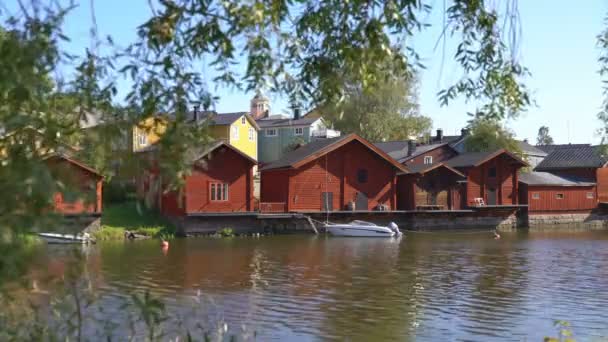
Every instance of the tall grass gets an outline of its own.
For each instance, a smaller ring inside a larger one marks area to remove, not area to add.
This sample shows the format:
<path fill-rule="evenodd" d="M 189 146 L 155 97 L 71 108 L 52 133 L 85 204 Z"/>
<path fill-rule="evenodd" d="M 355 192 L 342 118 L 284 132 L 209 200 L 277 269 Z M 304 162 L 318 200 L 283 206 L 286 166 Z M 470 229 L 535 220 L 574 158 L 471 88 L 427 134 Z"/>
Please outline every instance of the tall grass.
<path fill-rule="evenodd" d="M 143 235 L 155 238 L 171 238 L 175 236 L 175 227 L 167 220 L 154 211 L 148 210 L 134 202 L 125 202 L 123 203 L 109 204 L 104 209 L 101 221 L 102 229 L 93 235 L 98 240 L 113 240 L 124 239 L 124 235 L 125 231 L 129 231 L 139 235 Z"/>

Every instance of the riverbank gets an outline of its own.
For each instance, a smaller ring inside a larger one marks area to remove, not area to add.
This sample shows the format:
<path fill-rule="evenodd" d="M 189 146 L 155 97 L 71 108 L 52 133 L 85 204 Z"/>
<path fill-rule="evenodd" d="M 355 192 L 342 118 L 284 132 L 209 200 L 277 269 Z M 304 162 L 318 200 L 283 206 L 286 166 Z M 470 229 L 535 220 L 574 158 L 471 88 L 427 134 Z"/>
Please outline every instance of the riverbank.
<path fill-rule="evenodd" d="M 154 211 L 147 210 L 144 206 L 137 205 L 135 201 L 110 204 L 105 206 L 101 220 L 101 229 L 93 233 L 94 238 L 99 241 L 110 240 L 123 240 L 126 231 L 139 235 L 152 238 L 162 238 L 166 239 L 175 237 L 175 227 L 167 220 Z"/>

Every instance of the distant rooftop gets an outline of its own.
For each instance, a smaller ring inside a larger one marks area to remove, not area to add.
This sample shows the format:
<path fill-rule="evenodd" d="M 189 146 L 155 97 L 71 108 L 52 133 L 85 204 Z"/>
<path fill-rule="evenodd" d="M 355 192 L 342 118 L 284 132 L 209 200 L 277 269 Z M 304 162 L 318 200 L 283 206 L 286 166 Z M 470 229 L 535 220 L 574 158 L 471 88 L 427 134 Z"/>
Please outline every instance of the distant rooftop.
<path fill-rule="evenodd" d="M 572 168 L 598 168 L 603 166 L 608 160 L 606 157 L 601 154 L 601 150 L 599 146 L 592 146 L 588 144 L 578 144 L 576 145 L 552 145 L 555 146 L 560 146 L 553 149 L 543 161 L 536 166 L 535 171 L 547 171 Z"/>

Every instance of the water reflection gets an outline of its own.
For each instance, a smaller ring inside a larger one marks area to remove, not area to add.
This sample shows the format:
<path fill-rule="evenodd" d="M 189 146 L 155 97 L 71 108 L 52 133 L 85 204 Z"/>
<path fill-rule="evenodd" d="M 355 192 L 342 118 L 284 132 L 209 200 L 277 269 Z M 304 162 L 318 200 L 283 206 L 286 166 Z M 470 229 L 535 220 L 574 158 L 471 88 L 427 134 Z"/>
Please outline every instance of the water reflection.
<path fill-rule="evenodd" d="M 126 314 L 122 304 L 133 292 L 148 290 L 165 300 L 172 316 L 196 322 L 226 322 L 237 332 L 243 326 L 255 331 L 262 340 L 272 339 L 309 340 L 323 339 L 378 340 L 470 340 L 477 341 L 508 340 L 537 340 L 554 333 L 553 319 L 571 320 L 578 336 L 584 340 L 608 336 L 608 233 L 506 234 L 499 240 L 494 240 L 491 234 L 411 235 L 401 240 L 283 236 L 259 238 L 207 239 L 175 240 L 166 254 L 152 241 L 101 244 L 81 251 L 81 282 L 100 294 L 98 305 L 105 310 L 96 318 L 110 317 L 120 328 Z M 63 247 L 48 247 L 32 265 L 29 277 L 35 280 L 37 291 L 54 291 L 47 279 L 65 277 L 67 265 L 74 256 Z"/>

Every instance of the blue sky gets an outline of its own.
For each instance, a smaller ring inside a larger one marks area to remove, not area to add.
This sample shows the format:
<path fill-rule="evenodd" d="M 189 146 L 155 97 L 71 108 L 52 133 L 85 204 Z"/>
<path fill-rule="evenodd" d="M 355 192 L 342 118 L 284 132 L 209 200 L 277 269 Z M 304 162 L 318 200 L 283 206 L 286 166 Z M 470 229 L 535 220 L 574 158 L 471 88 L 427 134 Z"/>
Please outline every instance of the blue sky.
<path fill-rule="evenodd" d="M 602 29 L 603 19 L 608 10 L 608 2 L 601 0 L 588 0 L 577 2 L 562 0 L 519 0 L 521 27 L 518 54 L 522 63 L 529 69 L 532 75 L 526 82 L 537 104 L 518 119 L 509 121 L 508 126 L 515 131 L 518 138 L 534 141 L 539 127 L 546 124 L 557 143 L 599 142 L 595 132 L 600 125 L 596 117 L 602 102 L 601 81 L 598 74 L 596 36 Z M 448 40 L 446 55 L 443 59 L 441 45 L 435 49 L 440 30 L 441 15 L 438 10 L 426 19 L 433 26 L 411 42 L 421 55 L 427 68 L 421 74 L 419 100 L 422 114 L 432 117 L 435 129 L 442 128 L 446 134 L 455 134 L 468 120 L 466 112 L 475 109 L 475 103 L 454 102 L 449 107 L 441 107 L 437 100 L 436 93 L 462 76 L 460 70 L 453 60 L 453 41 Z M 100 35 L 111 35 L 117 43 L 125 45 L 134 40 L 136 36 L 135 28 L 151 15 L 146 0 L 96 0 L 94 6 Z M 91 19 L 90 4 L 88 0 L 82 0 L 82 5 L 69 15 L 65 29 L 72 41 L 69 46 L 70 51 L 80 53 L 90 45 L 89 34 Z M 221 98 L 217 106 L 218 111 L 233 111 L 248 110 L 251 95 L 227 89 L 218 89 L 217 93 Z M 288 112 L 287 105 L 283 99 L 271 95 L 273 112 Z M 435 0 L 434 6 L 443 7 L 443 1 Z M 120 92 L 125 92 L 128 85 L 124 83 Z"/>

